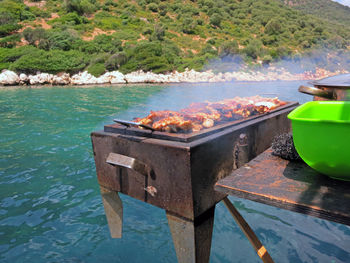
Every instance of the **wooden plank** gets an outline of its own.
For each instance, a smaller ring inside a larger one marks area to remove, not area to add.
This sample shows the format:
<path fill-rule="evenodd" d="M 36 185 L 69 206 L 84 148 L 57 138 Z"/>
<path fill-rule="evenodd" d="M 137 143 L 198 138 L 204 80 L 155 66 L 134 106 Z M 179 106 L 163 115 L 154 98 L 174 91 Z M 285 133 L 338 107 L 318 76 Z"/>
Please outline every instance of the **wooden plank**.
<path fill-rule="evenodd" d="M 272 155 L 272 150 L 269 149 L 250 162 L 232 173 L 232 174 L 217 182 L 215 186 L 215 190 L 231 195 L 304 214 L 313 216 L 343 224 L 350 225 L 350 182 L 346 182 L 332 179 L 318 173 L 312 169 L 303 162 L 291 162 Z"/>
<path fill-rule="evenodd" d="M 252 245 L 258 255 L 264 263 L 272 263 L 274 262 L 264 246 L 262 244 L 249 225 L 227 197 L 226 196 L 223 200 L 223 201 L 225 205 L 235 220 L 238 225 L 241 229 Z"/>

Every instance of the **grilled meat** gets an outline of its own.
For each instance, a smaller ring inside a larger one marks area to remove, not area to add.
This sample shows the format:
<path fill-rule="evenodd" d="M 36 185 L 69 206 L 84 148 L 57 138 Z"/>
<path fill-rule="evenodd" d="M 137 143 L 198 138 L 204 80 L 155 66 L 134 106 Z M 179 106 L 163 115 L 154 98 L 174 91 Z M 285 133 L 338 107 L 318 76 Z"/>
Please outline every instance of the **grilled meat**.
<path fill-rule="evenodd" d="M 177 112 L 175 111 L 152 111 L 149 115 L 144 118 L 136 118 L 133 120 L 142 124 L 152 126 L 155 130 L 169 132 L 194 132 L 199 131 L 205 128 L 209 128 L 220 122 L 237 120 L 259 114 L 263 114 L 287 103 L 281 101 L 277 98 L 265 98 L 258 96 L 254 96 L 252 97 L 237 97 L 216 102 L 193 103 L 188 107 Z"/>

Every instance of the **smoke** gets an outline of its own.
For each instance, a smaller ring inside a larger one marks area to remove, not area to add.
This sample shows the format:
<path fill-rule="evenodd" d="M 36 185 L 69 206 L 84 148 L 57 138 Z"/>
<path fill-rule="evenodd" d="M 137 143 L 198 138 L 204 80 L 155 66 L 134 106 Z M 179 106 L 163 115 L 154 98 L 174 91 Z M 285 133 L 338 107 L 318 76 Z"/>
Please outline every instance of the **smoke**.
<path fill-rule="evenodd" d="M 292 56 L 266 63 L 259 61 L 256 63 L 249 64 L 245 63 L 243 57 L 239 55 L 222 57 L 223 58 L 212 60 L 203 70 L 211 70 L 216 73 L 221 72 L 251 71 L 257 71 L 265 73 L 279 69 L 283 69 L 293 74 L 302 74 L 306 72 L 315 73 L 317 70 L 322 69 L 329 72 L 350 72 L 350 51 L 338 50 L 330 50 L 324 49 L 322 50 L 313 50 L 303 54 L 296 54 Z"/>

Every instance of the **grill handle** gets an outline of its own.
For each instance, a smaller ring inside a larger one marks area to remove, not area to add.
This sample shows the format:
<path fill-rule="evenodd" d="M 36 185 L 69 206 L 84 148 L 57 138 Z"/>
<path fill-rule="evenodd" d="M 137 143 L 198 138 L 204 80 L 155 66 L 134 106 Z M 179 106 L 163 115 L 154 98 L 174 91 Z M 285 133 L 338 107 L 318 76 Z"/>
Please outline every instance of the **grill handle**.
<path fill-rule="evenodd" d="M 119 154 L 113 153 L 109 153 L 109 154 L 106 161 L 107 163 L 112 165 L 117 166 L 128 168 L 137 172 L 147 177 L 148 175 L 151 170 L 148 165 L 147 165 L 142 162 L 137 160 L 137 159 L 127 156 Z"/>
<path fill-rule="evenodd" d="M 310 87 L 301 85 L 298 90 L 299 92 L 315 96 L 322 97 L 328 99 L 335 99 L 335 97 L 333 91 L 328 91 L 324 90 L 314 87 Z"/>

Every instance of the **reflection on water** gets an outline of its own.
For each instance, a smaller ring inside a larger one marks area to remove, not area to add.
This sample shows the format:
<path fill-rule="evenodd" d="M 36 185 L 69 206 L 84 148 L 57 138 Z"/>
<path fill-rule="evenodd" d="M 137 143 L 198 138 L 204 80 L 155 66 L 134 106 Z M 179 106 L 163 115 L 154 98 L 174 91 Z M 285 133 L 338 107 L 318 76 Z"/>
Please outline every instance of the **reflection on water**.
<path fill-rule="evenodd" d="M 76 88 L 36 88 L 0 89 L 0 262 L 101 262 L 109 260 L 115 262 L 177 262 L 164 211 L 152 206 L 123 195 L 124 211 L 124 221 L 123 238 L 114 240 L 110 238 L 97 183 L 90 139 L 90 132 L 102 128 L 114 118 L 127 119 L 147 115 L 150 110 L 179 109 L 188 106 L 191 102 L 207 100 L 216 101 L 227 97 L 260 95 L 273 96 L 278 95 L 281 99 L 304 102 L 312 98 L 306 95 L 298 94 L 297 89 L 301 82 L 274 82 L 270 83 L 189 84 L 160 86 L 145 85 L 129 86 Z M 276 262 L 350 262 L 350 228 L 345 226 L 240 199 L 231 198 L 263 242 Z M 254 251 L 223 205 L 219 204 L 216 211 L 211 257 L 211 262 L 260 262 Z"/>

